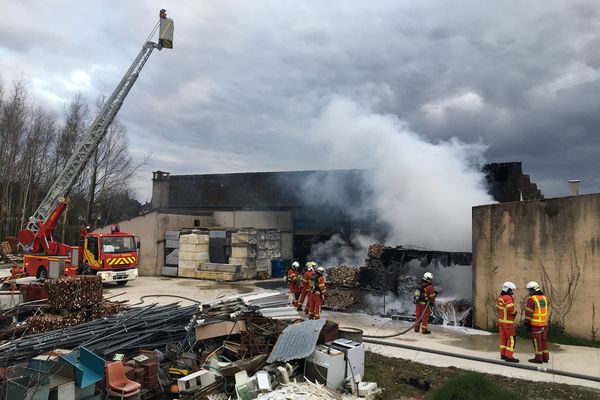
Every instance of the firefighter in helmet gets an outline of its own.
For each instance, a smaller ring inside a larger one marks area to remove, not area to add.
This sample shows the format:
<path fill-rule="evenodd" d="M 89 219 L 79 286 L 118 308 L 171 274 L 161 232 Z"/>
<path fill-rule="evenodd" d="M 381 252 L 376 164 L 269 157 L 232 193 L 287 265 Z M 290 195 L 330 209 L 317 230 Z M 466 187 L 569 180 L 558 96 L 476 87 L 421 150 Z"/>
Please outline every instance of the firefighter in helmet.
<path fill-rule="evenodd" d="M 500 350 L 501 358 L 507 362 L 517 363 L 519 360 L 513 357 L 516 335 L 515 320 L 517 313 L 513 298 L 514 290 L 516 290 L 516 285 L 511 282 L 505 282 L 502 286 L 500 296 L 496 299 L 497 321 L 499 330 L 500 342 Z"/>
<path fill-rule="evenodd" d="M 299 275 L 300 265 L 297 261 L 294 261 L 291 266 L 287 273 L 286 282 L 289 290 L 293 297 L 292 303 L 294 307 L 298 307 L 298 300 L 300 296 L 300 279 Z"/>
<path fill-rule="evenodd" d="M 549 362 L 548 339 L 548 314 L 549 304 L 547 298 L 541 290 L 538 283 L 534 281 L 529 281 L 526 286 L 529 292 L 525 309 L 525 318 L 524 323 L 528 331 L 532 335 L 535 357 L 527 361 L 540 364 Z"/>
<path fill-rule="evenodd" d="M 431 308 L 435 302 L 436 292 L 432 284 L 433 278 L 433 273 L 427 272 L 423 275 L 421 284 L 415 289 L 415 295 L 413 300 L 416 305 L 416 318 L 414 327 L 414 331 L 418 333 L 420 329 L 422 334 L 428 334 L 432 333 L 428 329 L 428 319 L 431 313 Z"/>
<path fill-rule="evenodd" d="M 301 282 L 301 292 L 300 297 L 298 301 L 297 310 L 302 311 L 303 304 L 305 299 L 307 299 L 307 303 L 304 309 L 305 314 L 308 314 L 309 308 L 310 297 L 308 294 L 310 287 L 310 279 L 314 272 L 314 266 L 317 264 L 313 262 L 307 262 L 305 265 L 306 269 L 302 277 Z"/>
<path fill-rule="evenodd" d="M 324 275 L 325 269 L 322 267 L 317 267 L 315 273 L 311 277 L 310 285 L 309 302 L 311 307 L 309 310 L 309 319 L 320 319 L 321 306 L 325 303 L 325 297 L 327 290 L 325 284 L 325 279 Z"/>

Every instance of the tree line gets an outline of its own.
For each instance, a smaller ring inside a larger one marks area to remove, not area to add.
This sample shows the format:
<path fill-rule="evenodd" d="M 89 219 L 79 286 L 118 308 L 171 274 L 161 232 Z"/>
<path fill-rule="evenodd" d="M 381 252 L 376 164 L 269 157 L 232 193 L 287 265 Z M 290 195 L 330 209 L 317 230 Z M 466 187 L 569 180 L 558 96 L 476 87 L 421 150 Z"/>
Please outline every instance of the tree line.
<path fill-rule="evenodd" d="M 91 104 L 80 94 L 75 95 L 65 107 L 64 116 L 56 115 L 31 101 L 26 83 L 20 80 L 5 88 L 0 80 L 0 237 L 15 236 L 26 224 L 67 162 L 76 145 L 99 110 L 104 99 L 100 98 Z M 68 196 L 69 207 L 63 216 L 56 233 L 67 243 L 76 245 L 80 226 L 86 222 L 94 226 L 101 226 L 140 214 L 141 206 L 129 188 L 136 171 L 146 160 L 135 162 L 129 152 L 129 144 L 125 128 L 116 118 L 109 128 L 105 137 L 93 155 Z"/>

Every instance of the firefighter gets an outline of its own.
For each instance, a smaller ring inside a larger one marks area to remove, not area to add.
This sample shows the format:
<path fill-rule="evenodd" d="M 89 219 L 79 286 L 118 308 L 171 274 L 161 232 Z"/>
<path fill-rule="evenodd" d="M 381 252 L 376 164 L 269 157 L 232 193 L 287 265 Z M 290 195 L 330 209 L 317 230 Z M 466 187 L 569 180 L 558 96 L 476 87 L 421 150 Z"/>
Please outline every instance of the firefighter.
<path fill-rule="evenodd" d="M 516 289 L 516 285 L 511 282 L 505 282 L 502 286 L 500 295 L 496 301 L 496 306 L 500 339 L 500 350 L 501 358 L 507 362 L 519 363 L 519 360 L 513 357 L 516 335 L 515 320 L 517 313 L 513 298 L 513 294 Z"/>
<path fill-rule="evenodd" d="M 316 268 L 316 273 L 311 276 L 310 287 L 309 299 L 310 307 L 308 315 L 309 319 L 320 319 L 320 315 L 321 307 L 325 302 L 325 298 L 326 290 L 324 273 L 325 271 L 323 267 Z"/>
<path fill-rule="evenodd" d="M 528 331 L 532 335 L 535 357 L 527 361 L 539 364 L 549 362 L 548 339 L 547 327 L 548 321 L 548 312 L 549 304 L 547 298 L 540 289 L 539 284 L 534 281 L 529 281 L 526 286 L 529 291 L 529 295 L 525 309 L 525 319 L 524 323 Z"/>
<path fill-rule="evenodd" d="M 162 19 L 166 19 L 167 18 L 166 9 L 161 9 L 159 13 L 159 17 Z"/>
<path fill-rule="evenodd" d="M 435 301 L 436 292 L 432 284 L 433 274 L 427 271 L 423 276 L 421 284 L 415 289 L 415 295 L 413 300 L 416 305 L 416 319 L 414 329 L 414 331 L 418 333 L 420 328 L 422 334 L 432 334 L 428 329 L 428 319 L 431 312 L 431 308 Z M 420 317 L 421 321 L 419 322 Z"/>
<path fill-rule="evenodd" d="M 295 260 L 289 270 L 288 269 L 286 282 L 289 289 L 293 297 L 293 301 L 292 303 L 294 307 L 298 307 L 298 301 L 300 294 L 300 283 L 299 274 L 300 264 Z"/>
<path fill-rule="evenodd" d="M 301 282 L 301 293 L 300 297 L 298 301 L 297 310 L 302 311 L 304 301 L 307 297 L 310 286 L 310 279 L 314 272 L 313 268 L 313 264 L 317 265 L 312 262 L 305 263 L 306 269 L 302 277 Z M 309 299 L 307 299 L 307 303 L 304 309 L 305 314 L 308 314 L 309 310 Z"/>

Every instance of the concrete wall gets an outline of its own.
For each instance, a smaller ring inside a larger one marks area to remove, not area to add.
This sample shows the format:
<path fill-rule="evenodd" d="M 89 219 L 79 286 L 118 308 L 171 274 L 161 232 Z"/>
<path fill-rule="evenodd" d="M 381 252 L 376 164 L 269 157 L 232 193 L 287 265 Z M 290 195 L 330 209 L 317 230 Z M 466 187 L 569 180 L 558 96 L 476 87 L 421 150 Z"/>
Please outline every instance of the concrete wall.
<path fill-rule="evenodd" d="M 220 226 L 236 228 L 240 228 L 251 227 L 257 229 L 273 229 L 285 232 L 291 232 L 293 228 L 293 220 L 291 211 L 215 211 L 213 214 L 215 225 Z"/>
<path fill-rule="evenodd" d="M 474 324 L 479 327 L 490 328 L 495 320 L 494 302 L 504 281 L 514 281 L 517 287 L 515 299 L 522 313 L 523 307 L 521 301 L 528 295 L 524 285 L 531 280 L 538 281 L 545 294 L 549 297 L 551 321 L 563 324 L 569 334 L 592 339 L 600 338 L 600 257 L 600 194 L 555 199 L 509 203 L 473 207 L 473 288 Z"/>

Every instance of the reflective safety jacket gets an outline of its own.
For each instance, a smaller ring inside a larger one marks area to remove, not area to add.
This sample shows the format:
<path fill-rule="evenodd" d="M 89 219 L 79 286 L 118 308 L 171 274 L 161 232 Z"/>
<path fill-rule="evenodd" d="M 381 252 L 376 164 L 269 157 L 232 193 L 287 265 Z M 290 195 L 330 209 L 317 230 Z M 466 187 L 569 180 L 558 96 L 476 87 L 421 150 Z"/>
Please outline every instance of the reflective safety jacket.
<path fill-rule="evenodd" d="M 533 326 L 538 326 L 543 327 L 547 326 L 548 320 L 548 309 L 549 305 L 546 296 L 540 293 L 528 297 L 527 304 L 525 308 L 525 323 L 528 323 Z"/>
<path fill-rule="evenodd" d="M 311 276 L 311 286 L 310 290 L 311 292 L 316 294 L 321 295 L 325 294 L 327 292 L 325 284 L 325 278 L 323 275 L 319 275 L 315 274 L 315 275 Z"/>
<path fill-rule="evenodd" d="M 498 325 L 514 325 L 517 313 L 513 298 L 510 294 L 501 294 L 496 301 L 496 306 L 498 322 Z"/>
<path fill-rule="evenodd" d="M 298 272 L 292 268 L 291 267 L 288 271 L 287 276 L 287 285 L 291 292 L 294 293 L 298 291 L 299 291 L 299 285 Z"/>
<path fill-rule="evenodd" d="M 312 276 L 316 273 L 313 271 L 308 270 L 306 271 L 305 271 L 301 282 L 302 284 L 302 291 L 309 291 L 310 287 L 310 282 L 311 276 Z"/>

